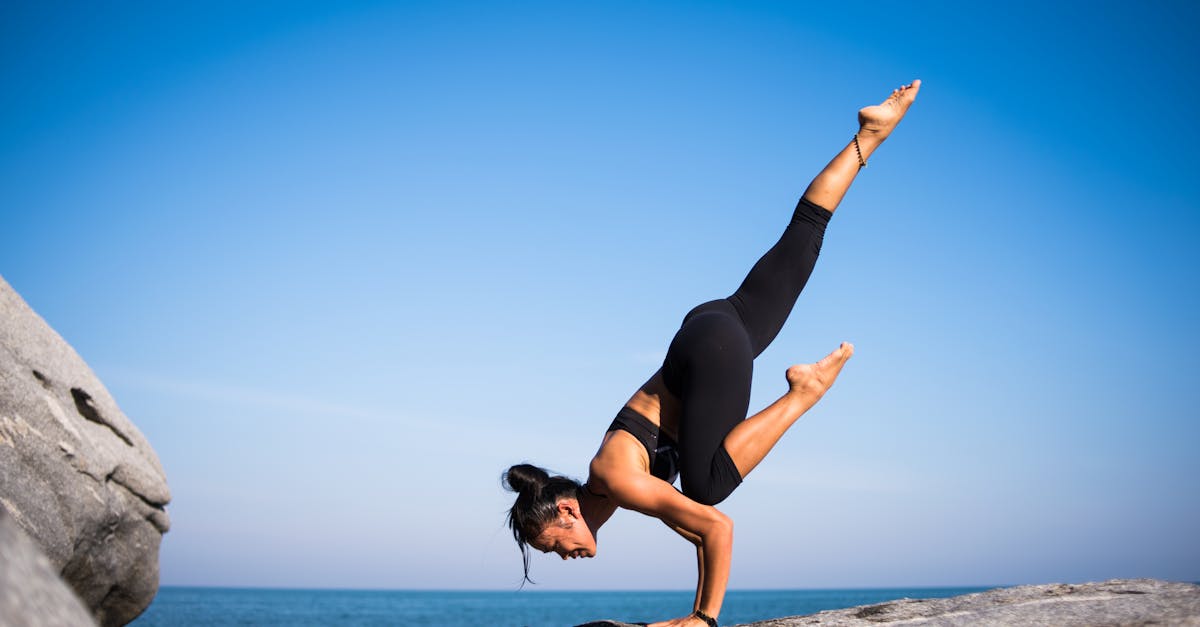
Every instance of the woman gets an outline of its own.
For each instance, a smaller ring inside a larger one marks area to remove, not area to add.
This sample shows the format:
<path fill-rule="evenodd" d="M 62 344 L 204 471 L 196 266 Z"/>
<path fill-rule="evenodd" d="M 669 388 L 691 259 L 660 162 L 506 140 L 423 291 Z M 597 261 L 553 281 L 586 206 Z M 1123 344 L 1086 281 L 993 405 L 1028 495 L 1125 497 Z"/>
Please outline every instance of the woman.
<path fill-rule="evenodd" d="M 607 431 L 583 485 L 526 464 L 512 466 L 502 480 L 518 497 L 509 514 L 509 523 L 524 557 L 525 575 L 528 579 L 529 547 L 566 558 L 595 557 L 597 531 L 619 507 L 658 518 L 697 547 L 698 583 L 692 614 L 656 625 L 697 627 L 716 626 L 728 580 L 732 548 L 732 521 L 713 506 L 723 501 L 760 462 L 793 423 L 824 395 L 854 351 L 847 342 L 816 363 L 792 366 L 785 372 L 789 391 L 765 409 L 747 419 L 753 360 L 777 335 L 814 267 L 827 223 L 860 169 L 901 120 L 920 89 L 920 80 L 895 90 L 883 103 L 859 110 L 859 132 L 809 184 L 780 240 L 758 261 L 737 291 L 728 298 L 702 304 L 688 313 L 671 343 L 661 368 L 629 399 Z M 677 476 L 681 479 L 681 491 L 672 486 Z"/>

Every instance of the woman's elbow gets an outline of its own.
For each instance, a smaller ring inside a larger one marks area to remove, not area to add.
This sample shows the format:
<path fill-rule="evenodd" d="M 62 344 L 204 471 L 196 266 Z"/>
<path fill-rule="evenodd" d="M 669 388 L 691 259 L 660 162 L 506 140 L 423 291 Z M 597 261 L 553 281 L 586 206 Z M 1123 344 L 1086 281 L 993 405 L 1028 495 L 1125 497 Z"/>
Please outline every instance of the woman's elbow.
<path fill-rule="evenodd" d="M 732 518 L 721 512 L 713 508 L 710 515 L 708 534 L 717 538 L 732 538 L 734 525 Z"/>

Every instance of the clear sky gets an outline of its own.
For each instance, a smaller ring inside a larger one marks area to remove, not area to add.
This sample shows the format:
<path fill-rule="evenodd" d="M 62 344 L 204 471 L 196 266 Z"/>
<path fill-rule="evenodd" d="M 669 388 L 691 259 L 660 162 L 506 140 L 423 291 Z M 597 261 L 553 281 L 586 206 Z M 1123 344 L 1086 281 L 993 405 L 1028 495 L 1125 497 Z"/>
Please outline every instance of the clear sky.
<path fill-rule="evenodd" d="M 579 477 L 617 409 L 655 368 L 683 314 L 698 302 L 727 295 L 780 232 L 806 183 L 855 132 L 855 112 L 916 77 L 925 82 L 917 105 L 855 184 L 830 227 L 821 260 L 786 329 L 757 363 L 753 410 L 784 392 L 783 370 L 852 340 L 858 351 L 835 387 L 721 508 L 737 521 L 733 588 L 1009 584 L 1133 577 L 1200 580 L 1200 324 L 1200 185 L 1196 165 L 1200 6 L 1193 2 L 1035 3 L 548 2 L 3 3 L 0 14 L 0 274 L 86 358 L 162 458 L 174 497 L 161 554 L 162 583 L 180 585 L 515 589 L 521 563 L 502 516 L 513 498 L 498 485 L 501 470 L 524 459 Z M 655 520 L 625 511 L 601 531 L 598 558 L 567 563 L 538 555 L 532 569 L 542 588 L 687 588 L 695 584 L 692 548 Z"/>

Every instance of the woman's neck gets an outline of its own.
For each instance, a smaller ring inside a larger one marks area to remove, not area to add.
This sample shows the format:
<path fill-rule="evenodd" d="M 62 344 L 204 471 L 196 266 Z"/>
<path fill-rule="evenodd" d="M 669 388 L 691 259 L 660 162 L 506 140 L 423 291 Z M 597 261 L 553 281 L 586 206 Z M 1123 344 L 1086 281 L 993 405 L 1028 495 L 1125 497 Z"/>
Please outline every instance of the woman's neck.
<path fill-rule="evenodd" d="M 598 494 L 589 489 L 586 482 L 580 492 L 579 501 L 580 509 L 585 522 L 595 536 L 602 525 L 610 518 L 617 508 L 613 500 L 604 495 Z"/>

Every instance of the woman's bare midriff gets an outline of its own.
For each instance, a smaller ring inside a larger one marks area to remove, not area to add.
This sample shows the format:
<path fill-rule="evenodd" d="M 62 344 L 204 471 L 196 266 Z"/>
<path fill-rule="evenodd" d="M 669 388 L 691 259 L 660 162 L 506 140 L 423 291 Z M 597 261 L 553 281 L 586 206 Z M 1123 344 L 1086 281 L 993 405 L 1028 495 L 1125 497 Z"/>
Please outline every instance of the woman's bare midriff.
<path fill-rule="evenodd" d="M 641 414 L 657 426 L 670 437 L 678 441 L 678 430 L 680 411 L 678 399 L 668 391 L 659 370 L 633 394 L 625 406 Z"/>

